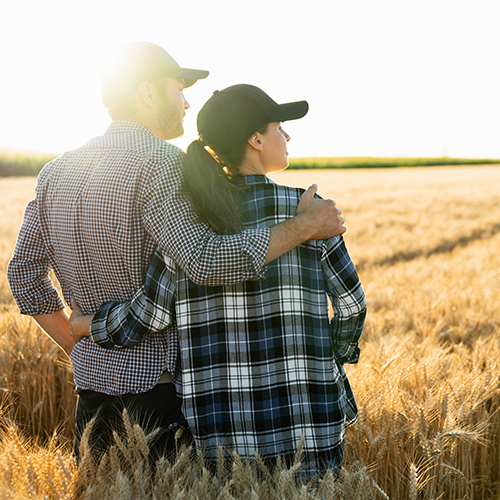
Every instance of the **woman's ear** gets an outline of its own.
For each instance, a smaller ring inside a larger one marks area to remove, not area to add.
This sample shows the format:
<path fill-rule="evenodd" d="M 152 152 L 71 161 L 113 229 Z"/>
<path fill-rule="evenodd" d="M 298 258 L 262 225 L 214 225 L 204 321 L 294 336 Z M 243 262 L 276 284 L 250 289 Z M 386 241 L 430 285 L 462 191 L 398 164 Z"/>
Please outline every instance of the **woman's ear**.
<path fill-rule="evenodd" d="M 248 144 L 253 148 L 256 150 L 260 151 L 262 148 L 262 143 L 261 139 L 262 135 L 260 133 L 256 132 L 248 139 Z"/>

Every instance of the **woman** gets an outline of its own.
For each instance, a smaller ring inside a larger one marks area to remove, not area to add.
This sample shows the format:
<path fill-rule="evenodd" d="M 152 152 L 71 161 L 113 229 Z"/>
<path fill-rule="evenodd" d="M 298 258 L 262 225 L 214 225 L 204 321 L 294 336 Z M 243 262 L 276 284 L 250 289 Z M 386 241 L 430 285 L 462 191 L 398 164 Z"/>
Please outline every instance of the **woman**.
<path fill-rule="evenodd" d="M 220 444 L 226 452 L 236 451 L 242 456 L 251 457 L 257 453 L 272 460 L 280 457 L 291 463 L 303 440 L 302 456 L 303 474 L 311 476 L 329 467 L 339 472 L 343 457 L 345 427 L 353 423 L 357 416 L 355 401 L 342 364 L 358 362 L 358 340 L 363 327 L 366 310 L 363 290 L 342 238 L 338 236 L 324 241 L 308 241 L 267 265 L 265 280 L 226 286 L 205 287 L 192 283 L 169 257 L 157 251 L 150 267 L 144 288 L 130 302 L 106 304 L 95 315 L 90 328 L 91 336 L 105 347 L 130 346 L 151 333 L 170 325 L 178 331 L 182 383 L 178 385 L 183 401 L 183 411 L 199 450 L 216 461 Z M 240 230 L 274 225 L 293 216 L 303 190 L 279 185 L 267 178 L 267 174 L 288 167 L 287 143 L 290 139 L 280 122 L 302 118 L 309 111 L 306 101 L 278 104 L 260 89 L 250 85 L 236 85 L 214 93 L 198 114 L 199 139 L 189 146 L 185 162 L 184 183 L 177 196 L 188 197 L 198 217 L 220 233 L 234 233 Z M 328 296 L 335 314 L 329 322 Z M 144 318 L 150 319 L 148 329 L 143 328 Z"/>

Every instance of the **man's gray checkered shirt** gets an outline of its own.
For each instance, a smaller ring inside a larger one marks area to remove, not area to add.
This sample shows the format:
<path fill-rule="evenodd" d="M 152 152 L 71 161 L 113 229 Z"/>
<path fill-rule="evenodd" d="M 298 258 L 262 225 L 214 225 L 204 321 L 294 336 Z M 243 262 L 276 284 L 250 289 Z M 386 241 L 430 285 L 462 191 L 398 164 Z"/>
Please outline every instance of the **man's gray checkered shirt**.
<path fill-rule="evenodd" d="M 156 246 L 160 245 L 187 273 L 194 281 L 210 284 L 237 283 L 244 280 L 261 278 L 270 235 L 268 229 L 248 231 L 240 235 L 221 237 L 200 222 L 181 199 L 170 199 L 169 194 L 181 179 L 183 153 L 180 149 L 157 138 L 144 126 L 128 121 L 114 121 L 104 135 L 90 141 L 82 147 L 64 154 L 45 166 L 39 176 L 35 199 L 28 204 L 14 253 L 8 269 L 8 280 L 21 313 L 31 315 L 52 313 L 63 308 L 64 304 L 48 275 L 52 268 L 60 284 L 66 304 L 74 297 L 86 313 L 93 313 L 106 301 L 128 299 L 142 286 L 148 266 Z M 173 374 L 178 345 L 176 336 L 154 335 L 132 349 L 111 351 L 101 348 L 88 338 L 78 342 L 71 355 L 76 386 L 111 394 L 137 393 L 148 390 L 157 383 L 162 372 L 168 370 Z"/>

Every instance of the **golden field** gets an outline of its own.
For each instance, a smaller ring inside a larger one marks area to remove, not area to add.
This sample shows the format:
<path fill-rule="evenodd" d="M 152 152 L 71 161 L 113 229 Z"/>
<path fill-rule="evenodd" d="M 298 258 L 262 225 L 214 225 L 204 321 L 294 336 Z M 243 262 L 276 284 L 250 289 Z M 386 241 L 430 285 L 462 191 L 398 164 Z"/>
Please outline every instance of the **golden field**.
<path fill-rule="evenodd" d="M 369 310 L 361 347 L 362 355 L 358 365 L 346 367 L 361 411 L 358 422 L 347 431 L 345 468 L 336 484 L 330 475 L 308 484 L 301 484 L 293 469 L 258 473 L 236 456 L 231 470 L 210 476 L 201 460 L 184 451 L 176 462 L 158 461 L 154 477 L 146 473 L 147 437 L 130 422 L 127 441 L 121 442 L 97 468 L 85 456 L 78 470 L 71 455 L 75 398 L 69 361 L 38 329 L 29 318 L 19 316 L 4 275 L 21 221 L 24 205 L 33 195 L 35 178 L 0 178 L 0 399 L 0 499 L 43 499 L 199 498 L 310 499 L 329 498 L 346 499 L 500 499 L 500 308 L 500 219 L 500 166 L 426 168 L 323 171 L 291 171 L 272 175 L 278 182 L 306 187 L 316 181 L 321 195 L 335 198 L 346 219 L 346 242 L 365 288 Z"/>

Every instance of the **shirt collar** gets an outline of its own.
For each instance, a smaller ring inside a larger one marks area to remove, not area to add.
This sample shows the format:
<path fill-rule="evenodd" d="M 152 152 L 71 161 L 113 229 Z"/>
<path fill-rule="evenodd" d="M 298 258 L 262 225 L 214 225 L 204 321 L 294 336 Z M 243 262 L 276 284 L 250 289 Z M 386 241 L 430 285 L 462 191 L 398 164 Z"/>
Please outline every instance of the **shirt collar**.
<path fill-rule="evenodd" d="M 244 176 L 244 179 L 247 185 L 268 184 L 275 184 L 275 182 L 266 176 L 261 174 L 250 174 L 252 175 L 248 175 Z"/>
<path fill-rule="evenodd" d="M 117 134 L 137 132 L 145 134 L 150 136 L 155 137 L 153 133 L 149 129 L 143 125 L 133 121 L 129 120 L 113 120 L 108 128 L 104 134 Z"/>

